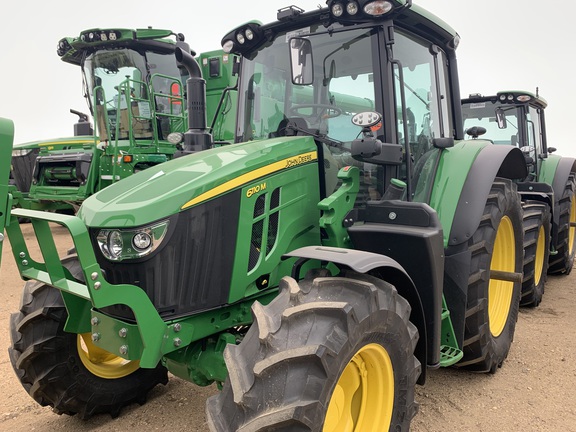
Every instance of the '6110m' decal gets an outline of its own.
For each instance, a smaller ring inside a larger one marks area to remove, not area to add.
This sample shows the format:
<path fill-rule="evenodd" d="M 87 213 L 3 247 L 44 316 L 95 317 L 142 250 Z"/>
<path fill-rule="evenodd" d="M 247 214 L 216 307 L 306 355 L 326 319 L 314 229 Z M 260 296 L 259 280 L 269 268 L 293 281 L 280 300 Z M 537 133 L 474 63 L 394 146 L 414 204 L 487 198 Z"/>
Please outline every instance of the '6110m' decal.
<path fill-rule="evenodd" d="M 246 173 L 234 179 L 224 183 L 209 190 L 192 199 L 183 205 L 180 209 L 184 209 L 212 198 L 219 195 L 263 177 L 285 169 L 291 168 L 302 164 L 311 162 L 317 160 L 317 151 L 312 151 L 287 158 Z"/>

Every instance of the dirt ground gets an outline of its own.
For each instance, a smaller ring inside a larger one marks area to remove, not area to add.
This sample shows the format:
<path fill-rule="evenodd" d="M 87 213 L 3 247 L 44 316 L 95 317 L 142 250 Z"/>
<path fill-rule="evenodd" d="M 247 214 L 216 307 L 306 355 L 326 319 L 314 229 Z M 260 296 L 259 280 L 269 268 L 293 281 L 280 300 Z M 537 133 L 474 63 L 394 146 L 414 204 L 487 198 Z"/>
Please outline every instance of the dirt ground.
<path fill-rule="evenodd" d="M 576 271 L 568 276 L 549 277 L 543 301 L 536 309 L 521 309 L 514 342 L 507 360 L 495 375 L 473 374 L 450 368 L 430 371 L 426 385 L 417 388 L 417 399 L 420 404 L 420 410 L 413 422 L 411 430 L 416 432 L 455 431 L 485 432 L 494 431 L 576 431 L 576 401 L 574 390 L 576 386 Z M 201 388 L 172 376 L 168 386 L 159 386 L 150 393 L 148 402 L 142 406 L 135 405 L 124 409 L 118 418 L 112 419 L 107 415 L 100 415 L 86 421 L 64 415 L 60 416 L 34 402 L 23 389 L 11 367 L 7 352 L 10 343 L 8 330 L 10 313 L 18 309 L 22 284 L 12 258 L 8 241 L 4 243 L 0 283 L 0 431 L 22 432 L 37 431 L 142 431 L 166 430 L 181 431 L 208 431 L 204 413 L 205 399 L 217 391 L 215 387 Z M 62 252 L 72 245 L 62 228 L 56 227 L 57 244 Z M 29 224 L 24 231 L 29 236 L 31 228 Z"/>

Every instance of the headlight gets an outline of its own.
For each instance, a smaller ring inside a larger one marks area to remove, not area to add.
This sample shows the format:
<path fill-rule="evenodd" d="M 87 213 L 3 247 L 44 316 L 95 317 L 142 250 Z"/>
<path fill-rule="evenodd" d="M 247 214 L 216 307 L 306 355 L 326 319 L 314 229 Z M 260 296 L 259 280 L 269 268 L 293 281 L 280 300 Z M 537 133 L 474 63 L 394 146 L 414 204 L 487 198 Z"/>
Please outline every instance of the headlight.
<path fill-rule="evenodd" d="M 134 249 L 138 250 L 139 251 L 144 251 L 150 248 L 150 247 L 152 243 L 152 239 L 150 235 L 146 232 L 140 232 L 133 236 L 132 242 Z"/>
<path fill-rule="evenodd" d="M 168 227 L 169 221 L 164 221 L 156 224 L 131 230 L 105 229 L 99 231 L 97 235 L 97 243 L 103 255 L 108 259 L 112 261 L 119 261 L 127 259 L 135 259 L 143 257 L 154 251 L 160 244 L 165 236 Z"/>
<path fill-rule="evenodd" d="M 115 230 L 110 232 L 108 236 L 108 240 L 107 244 L 110 255 L 115 259 L 121 256 L 123 245 L 123 240 L 120 231 Z"/>
<path fill-rule="evenodd" d="M 34 150 L 32 149 L 16 149 L 12 151 L 12 157 L 20 157 L 25 156 L 32 152 Z"/>

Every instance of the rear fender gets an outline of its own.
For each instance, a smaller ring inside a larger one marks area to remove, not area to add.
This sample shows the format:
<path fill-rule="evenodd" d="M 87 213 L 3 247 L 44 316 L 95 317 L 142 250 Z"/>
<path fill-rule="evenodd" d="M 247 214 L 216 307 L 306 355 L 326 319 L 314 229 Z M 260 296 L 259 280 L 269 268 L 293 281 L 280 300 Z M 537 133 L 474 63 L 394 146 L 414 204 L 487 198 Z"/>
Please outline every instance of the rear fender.
<path fill-rule="evenodd" d="M 493 182 L 496 177 L 500 177 L 512 179 L 524 179 L 528 174 L 524 155 L 518 148 L 510 146 L 496 146 L 487 141 L 475 140 L 471 143 L 460 143 L 451 149 L 447 149 L 442 152 L 441 159 L 436 177 L 430 204 L 438 213 L 444 232 L 444 243 L 445 247 L 461 244 L 467 241 L 472 236 L 479 224 L 487 198 Z"/>
<path fill-rule="evenodd" d="M 560 213 L 559 209 L 560 201 L 563 195 L 565 188 L 570 176 L 576 172 L 576 159 L 571 157 L 560 157 L 554 170 L 550 169 L 547 170 L 548 179 L 552 178 L 551 184 L 554 192 L 554 210 L 552 216 L 552 234 L 553 244 L 556 245 L 558 241 L 558 232 L 560 221 Z M 553 178 L 551 175 L 553 172 Z"/>
<path fill-rule="evenodd" d="M 551 183 L 554 193 L 555 199 L 554 199 L 556 206 L 562 197 L 563 192 L 571 174 L 574 174 L 576 171 L 576 159 L 571 157 L 561 157 L 554 171 L 554 175 L 553 179 Z"/>

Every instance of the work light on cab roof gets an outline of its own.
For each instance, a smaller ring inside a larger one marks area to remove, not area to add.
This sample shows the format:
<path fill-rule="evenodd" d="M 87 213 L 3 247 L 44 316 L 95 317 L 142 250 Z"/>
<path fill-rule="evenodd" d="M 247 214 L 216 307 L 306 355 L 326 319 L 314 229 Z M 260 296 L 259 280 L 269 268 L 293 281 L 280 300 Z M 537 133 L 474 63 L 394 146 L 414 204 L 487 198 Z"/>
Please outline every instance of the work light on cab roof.
<path fill-rule="evenodd" d="M 349 22 L 354 21 L 359 22 L 368 21 L 385 16 L 393 11 L 411 4 L 411 0 L 406 1 L 384 0 L 353 0 L 349 1 L 335 0 L 328 0 L 327 4 L 332 17 L 338 22 Z"/>
<path fill-rule="evenodd" d="M 334 22 L 341 23 L 359 23 L 370 22 L 382 18 L 411 5 L 412 0 L 326 0 L 329 13 L 329 20 L 324 24 L 327 26 Z M 245 54 L 252 51 L 264 42 L 267 37 L 261 23 L 257 21 L 252 21 L 237 28 L 226 35 L 222 40 L 223 50 L 227 53 Z M 301 15 L 308 15 L 300 7 L 290 6 L 278 10 L 277 16 L 278 22 L 290 21 Z"/>
<path fill-rule="evenodd" d="M 501 92 L 503 93 L 499 93 L 499 98 L 501 102 L 516 103 L 516 102 L 525 103 L 530 102 L 533 98 L 534 97 L 529 94 L 525 93 L 505 92 Z"/>

